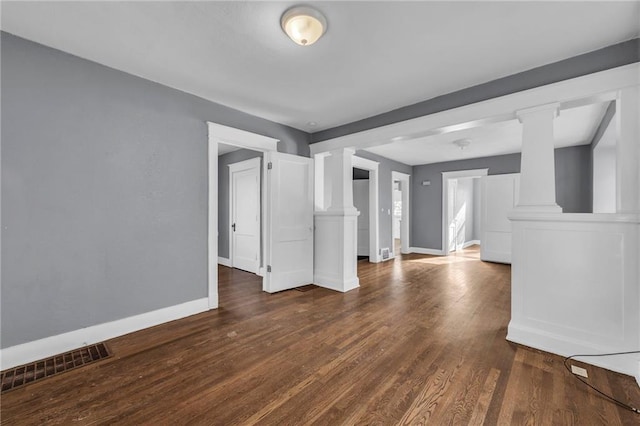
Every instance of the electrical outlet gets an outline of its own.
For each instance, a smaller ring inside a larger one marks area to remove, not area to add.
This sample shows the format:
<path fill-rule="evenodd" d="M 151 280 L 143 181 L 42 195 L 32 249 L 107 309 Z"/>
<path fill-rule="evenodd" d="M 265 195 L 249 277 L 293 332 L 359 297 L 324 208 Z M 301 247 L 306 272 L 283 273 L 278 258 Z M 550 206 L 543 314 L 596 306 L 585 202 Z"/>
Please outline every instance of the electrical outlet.
<path fill-rule="evenodd" d="M 573 365 L 571 365 L 571 370 L 573 374 L 581 376 L 585 378 L 588 378 L 587 370 L 583 368 Z"/>

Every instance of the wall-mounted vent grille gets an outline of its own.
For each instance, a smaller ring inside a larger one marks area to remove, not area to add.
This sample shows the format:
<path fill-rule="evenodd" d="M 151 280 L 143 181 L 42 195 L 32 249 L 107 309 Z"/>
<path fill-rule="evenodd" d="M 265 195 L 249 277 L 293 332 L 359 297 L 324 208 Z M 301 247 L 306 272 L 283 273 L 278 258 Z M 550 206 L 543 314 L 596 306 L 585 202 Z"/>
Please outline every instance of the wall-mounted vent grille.
<path fill-rule="evenodd" d="M 11 390 L 42 379 L 86 365 L 111 356 L 111 353 L 108 348 L 104 343 L 98 343 L 65 353 L 53 356 L 49 358 L 12 368 L 1 372 L 0 378 L 1 384 L 1 392 L 4 393 Z"/>
<path fill-rule="evenodd" d="M 381 250 L 381 254 L 382 260 L 388 260 L 390 257 L 390 249 L 388 248 L 382 248 Z"/>

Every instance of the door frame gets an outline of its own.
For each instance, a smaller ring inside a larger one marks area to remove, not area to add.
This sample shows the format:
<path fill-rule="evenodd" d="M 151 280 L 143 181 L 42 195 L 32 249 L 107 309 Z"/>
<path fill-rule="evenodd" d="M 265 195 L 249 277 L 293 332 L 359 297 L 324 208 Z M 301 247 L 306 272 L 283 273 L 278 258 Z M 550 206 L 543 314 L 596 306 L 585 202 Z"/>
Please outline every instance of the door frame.
<path fill-rule="evenodd" d="M 410 184 L 411 176 L 402 172 L 392 171 L 391 174 L 391 180 L 392 200 L 393 202 L 393 184 L 396 180 L 401 182 L 400 188 L 402 200 L 401 226 L 400 230 L 401 248 L 401 254 L 407 254 L 411 252 L 410 247 L 410 192 L 411 186 Z M 393 224 L 392 222 L 391 239 L 393 245 Z"/>
<path fill-rule="evenodd" d="M 276 151 L 279 140 L 269 137 L 212 122 L 207 122 L 208 130 L 208 254 L 207 258 L 208 266 L 208 303 L 209 309 L 215 309 L 219 307 L 218 286 L 218 144 L 221 143 L 262 152 Z M 264 168 L 262 179 L 263 194 L 265 191 L 265 176 L 266 168 Z M 267 250 L 263 226 L 262 234 L 263 242 L 263 250 Z M 263 251 L 263 259 L 267 252 Z M 264 211 L 265 199 L 262 204 Z M 262 218 L 264 224 L 264 214 Z"/>
<path fill-rule="evenodd" d="M 381 262 L 380 248 L 379 225 L 379 163 L 375 161 L 353 155 L 352 160 L 352 167 L 369 171 L 369 260 L 372 264 Z M 356 246 L 356 258 L 357 256 L 357 244 Z"/>
<path fill-rule="evenodd" d="M 261 200 L 262 177 L 260 173 L 261 157 L 257 157 L 237 162 L 228 165 L 229 171 L 229 246 L 229 260 L 232 268 L 234 263 L 233 246 L 233 232 L 232 228 L 234 208 L 233 207 L 234 203 L 233 174 L 242 171 L 253 170 L 254 168 L 257 172 L 258 180 L 258 192 L 257 196 L 258 200 L 259 218 L 259 235 L 257 251 L 257 264 L 255 273 L 260 276 L 263 276 L 261 251 L 262 231 L 263 228 L 262 223 L 263 215 L 264 211 Z"/>
<path fill-rule="evenodd" d="M 449 226 L 448 222 L 449 210 L 449 180 L 453 179 L 488 176 L 488 168 L 484 169 L 476 169 L 456 171 L 442 172 L 442 250 L 442 254 L 446 256 L 450 253 L 448 241 L 449 235 Z"/>

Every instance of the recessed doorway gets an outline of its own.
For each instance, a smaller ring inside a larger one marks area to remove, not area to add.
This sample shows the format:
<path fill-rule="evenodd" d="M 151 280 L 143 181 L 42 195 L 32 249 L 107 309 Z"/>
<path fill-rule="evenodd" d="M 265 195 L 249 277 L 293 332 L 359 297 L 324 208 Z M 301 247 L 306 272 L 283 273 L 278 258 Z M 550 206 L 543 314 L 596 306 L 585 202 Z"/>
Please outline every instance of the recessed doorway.
<path fill-rule="evenodd" d="M 369 190 L 370 182 L 368 170 L 361 169 L 353 167 L 353 200 L 354 206 L 360 213 L 357 219 L 357 257 L 358 261 L 363 260 L 369 260 L 370 252 L 370 209 Z"/>
<path fill-rule="evenodd" d="M 392 227 L 391 231 L 393 246 L 393 257 L 402 253 L 406 254 L 410 252 L 410 206 L 409 202 L 410 198 L 410 175 L 400 172 L 392 171 Z"/>
<path fill-rule="evenodd" d="M 442 204 L 443 208 L 442 241 L 443 254 L 447 255 L 452 252 L 461 250 L 472 245 L 479 245 L 481 241 L 481 232 L 480 207 L 481 203 L 480 178 L 488 175 L 488 169 L 469 170 L 446 172 L 442 173 L 443 190 L 442 194 L 443 200 Z"/>

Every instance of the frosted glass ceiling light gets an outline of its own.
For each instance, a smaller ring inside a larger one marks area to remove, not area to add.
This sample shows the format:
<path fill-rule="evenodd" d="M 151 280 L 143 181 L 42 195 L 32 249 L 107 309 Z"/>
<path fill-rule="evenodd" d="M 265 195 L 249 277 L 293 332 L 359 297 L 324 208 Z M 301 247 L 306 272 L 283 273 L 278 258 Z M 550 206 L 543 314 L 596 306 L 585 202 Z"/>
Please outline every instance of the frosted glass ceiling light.
<path fill-rule="evenodd" d="M 460 139 L 452 142 L 455 145 L 461 150 L 463 150 L 471 144 L 471 140 L 469 139 Z"/>
<path fill-rule="evenodd" d="M 281 24 L 283 30 L 297 45 L 308 46 L 314 43 L 323 35 L 326 30 L 327 24 L 325 17 L 321 13 L 314 9 L 306 6 L 296 6 L 289 9 L 282 15 Z"/>

